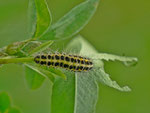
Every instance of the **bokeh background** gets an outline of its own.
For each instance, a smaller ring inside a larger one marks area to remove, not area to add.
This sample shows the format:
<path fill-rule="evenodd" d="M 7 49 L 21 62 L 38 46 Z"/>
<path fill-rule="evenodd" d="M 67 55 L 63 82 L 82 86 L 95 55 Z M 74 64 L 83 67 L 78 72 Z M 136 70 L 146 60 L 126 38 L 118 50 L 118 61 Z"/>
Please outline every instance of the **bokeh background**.
<path fill-rule="evenodd" d="M 120 85 L 128 85 L 132 88 L 132 92 L 124 93 L 100 84 L 99 85 L 99 98 L 96 109 L 96 113 L 150 113 L 150 58 L 150 1 L 148 0 L 101 0 L 98 8 L 96 13 L 92 19 L 86 27 L 80 32 L 90 43 L 94 45 L 96 49 L 102 52 L 112 53 L 120 55 L 124 54 L 127 56 L 134 56 L 138 57 L 139 61 L 137 67 L 125 67 L 121 64 L 117 62 L 105 62 L 106 71 L 110 74 L 112 79 L 118 81 Z M 51 93 L 50 89 L 51 85 L 47 80 L 41 88 L 37 90 L 33 91 L 29 90 L 25 82 L 24 77 L 23 69 L 20 65 L 11 64 L 3 66 L 0 70 L 0 92 L 5 91 L 9 93 L 13 100 L 13 104 L 19 107 L 23 113 L 50 113 L 50 95 Z M 27 38 L 27 14 L 28 0 L 0 0 L 0 47 L 4 46 L 8 44 L 16 41 L 20 41 Z M 53 22 L 55 22 L 72 8 L 84 0 L 47 0 L 48 3 L 53 16 Z"/>

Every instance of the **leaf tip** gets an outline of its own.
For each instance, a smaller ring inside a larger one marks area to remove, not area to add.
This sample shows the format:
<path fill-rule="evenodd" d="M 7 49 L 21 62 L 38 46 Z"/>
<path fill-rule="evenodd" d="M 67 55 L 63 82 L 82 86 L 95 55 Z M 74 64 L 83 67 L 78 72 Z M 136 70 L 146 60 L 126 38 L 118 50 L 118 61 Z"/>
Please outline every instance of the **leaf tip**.
<path fill-rule="evenodd" d="M 127 87 L 129 86 L 124 86 L 121 91 L 125 92 L 129 92 L 132 91 L 131 88 Z"/>
<path fill-rule="evenodd" d="M 123 62 L 125 66 L 136 66 L 138 63 L 138 58 L 133 57 L 132 59 L 131 57 L 131 61 L 125 61 Z"/>

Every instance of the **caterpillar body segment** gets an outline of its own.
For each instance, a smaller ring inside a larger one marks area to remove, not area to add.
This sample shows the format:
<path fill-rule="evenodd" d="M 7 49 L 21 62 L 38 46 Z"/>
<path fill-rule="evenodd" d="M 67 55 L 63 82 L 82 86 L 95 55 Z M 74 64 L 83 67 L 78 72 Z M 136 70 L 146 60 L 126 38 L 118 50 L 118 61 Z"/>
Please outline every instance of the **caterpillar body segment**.
<path fill-rule="evenodd" d="M 91 59 L 80 56 L 74 55 L 64 54 L 56 53 L 52 53 L 50 54 L 43 54 L 35 56 L 34 61 L 38 64 L 45 66 L 63 68 L 67 70 L 73 71 L 76 72 L 87 72 L 93 68 L 93 61 L 92 63 Z"/>

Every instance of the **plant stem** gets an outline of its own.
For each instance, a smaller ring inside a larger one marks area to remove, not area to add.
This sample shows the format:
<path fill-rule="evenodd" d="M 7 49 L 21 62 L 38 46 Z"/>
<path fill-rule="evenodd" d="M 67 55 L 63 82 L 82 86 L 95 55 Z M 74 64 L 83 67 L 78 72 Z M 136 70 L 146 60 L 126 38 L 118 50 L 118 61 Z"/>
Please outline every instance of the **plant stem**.
<path fill-rule="evenodd" d="M 4 64 L 15 63 L 22 63 L 31 62 L 35 59 L 32 57 L 26 57 L 22 58 L 4 58 L 0 59 L 0 64 Z"/>

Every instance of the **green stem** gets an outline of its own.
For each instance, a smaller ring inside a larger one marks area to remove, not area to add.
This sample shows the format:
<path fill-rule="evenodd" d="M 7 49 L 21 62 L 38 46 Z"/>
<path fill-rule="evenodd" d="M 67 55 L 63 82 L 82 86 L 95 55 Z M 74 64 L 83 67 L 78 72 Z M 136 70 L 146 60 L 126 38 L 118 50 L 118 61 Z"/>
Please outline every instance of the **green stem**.
<path fill-rule="evenodd" d="M 32 57 L 26 57 L 22 58 L 4 58 L 0 59 L 0 64 L 4 64 L 15 63 L 22 63 L 31 62 L 35 59 Z"/>

